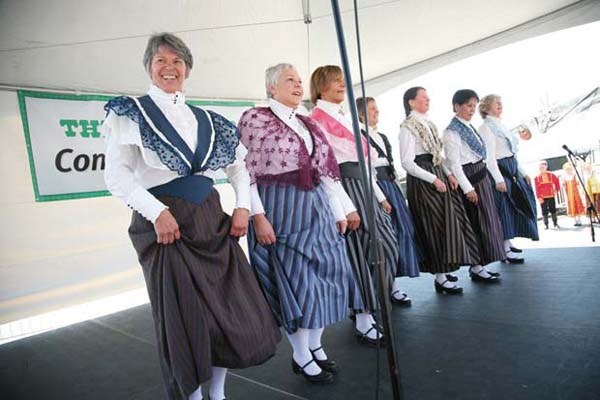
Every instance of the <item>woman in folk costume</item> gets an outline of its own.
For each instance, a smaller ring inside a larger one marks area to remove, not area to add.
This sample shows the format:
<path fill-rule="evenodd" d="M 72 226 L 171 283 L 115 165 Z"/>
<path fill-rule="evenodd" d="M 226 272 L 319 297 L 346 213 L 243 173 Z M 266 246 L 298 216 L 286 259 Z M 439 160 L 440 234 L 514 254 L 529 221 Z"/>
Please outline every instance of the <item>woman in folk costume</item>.
<path fill-rule="evenodd" d="M 485 143 L 470 122 L 475 113 L 479 99 L 475 91 L 468 89 L 457 90 L 452 99 L 453 107 L 455 114 L 443 135 L 443 140 L 447 165 L 459 182 L 460 193 L 464 195 L 463 199 L 466 212 L 478 240 L 480 264 L 472 265 L 469 271 L 471 279 L 478 282 L 497 282 L 500 274 L 486 270 L 485 265 L 497 261 L 503 261 L 505 257 L 502 229 L 495 204 L 492 185 L 488 175 L 485 161 L 487 157 Z"/>
<path fill-rule="evenodd" d="M 478 242 L 467 216 L 461 196 L 456 189 L 459 183 L 449 169 L 444 166 L 443 146 L 436 127 L 428 118 L 429 98 L 425 89 L 421 87 L 414 87 L 407 90 L 404 95 L 404 105 L 407 118 L 401 124 L 399 137 L 401 164 L 407 172 L 407 200 L 414 220 L 417 245 L 422 249 L 424 258 L 420 263 L 420 271 L 435 274 L 434 287 L 438 293 L 459 294 L 463 291 L 455 282 L 459 279 L 450 272 L 458 270 L 461 265 L 480 265 Z"/>
<path fill-rule="evenodd" d="M 398 272 L 398 248 L 390 217 L 391 207 L 373 178 L 374 199 L 366 196 L 368 188 L 364 188 L 360 176 L 357 151 L 351 124 L 342 112 L 341 105 L 345 98 L 345 83 L 341 69 L 337 66 L 323 66 L 316 69 L 311 75 L 311 100 L 316 106 L 313 110 L 311 116 L 320 123 L 324 130 L 326 137 L 333 149 L 340 168 L 343 186 L 357 208 L 360 215 L 360 226 L 346 234 L 347 251 L 361 292 L 364 308 L 356 316 L 356 334 L 362 343 L 373 346 L 379 341 L 383 342 L 383 338 L 376 328 L 371 314 L 378 308 L 376 286 L 376 276 L 369 263 L 370 257 L 370 228 L 367 224 L 365 200 L 380 203 L 380 207 L 375 206 L 376 228 L 382 241 L 385 276 L 393 292 L 393 282 Z M 363 147 L 366 154 L 367 148 L 366 140 L 363 136 Z M 371 154 L 372 160 L 377 157 L 374 149 Z M 403 297 L 402 293 L 394 293 L 395 296 Z"/>
<path fill-rule="evenodd" d="M 587 161 L 584 165 L 584 172 L 586 176 L 586 182 L 585 180 L 586 189 L 590 199 L 593 203 L 596 213 L 600 213 L 600 178 L 596 172 L 592 163 Z M 592 218 L 596 223 L 600 223 L 600 220 L 596 220 L 597 214 L 593 214 Z M 590 206 L 589 201 L 586 201 L 589 208 Z"/>
<path fill-rule="evenodd" d="M 582 226 L 581 217 L 585 215 L 585 209 L 580 194 L 580 190 L 573 164 L 568 162 L 563 165 L 564 177 L 563 184 L 566 193 L 567 211 L 567 216 L 574 218 L 574 226 Z"/>
<path fill-rule="evenodd" d="M 272 356 L 281 337 L 279 330 L 254 274 L 238 242 L 238 238 L 246 233 L 250 206 L 250 180 L 243 161 L 247 150 L 239 142 L 236 127 L 221 115 L 186 105 L 183 87 L 193 65 L 192 55 L 182 40 L 167 32 L 150 37 L 143 61 L 153 83 L 148 94 L 139 98 L 121 97 L 113 99 L 105 106 L 107 117 L 103 125 L 103 131 L 107 138 L 105 181 L 112 194 L 126 202 L 133 211 L 129 234 L 143 270 L 152 309 L 162 372 L 168 399 L 202 399 L 200 384 L 210 379 L 210 399 L 224 400 L 224 386 L 227 368 L 244 368 L 262 363 Z M 218 193 L 213 187 L 215 172 L 224 170 L 236 191 L 237 205 L 231 217 L 222 211 Z"/>
<path fill-rule="evenodd" d="M 361 131 L 365 136 L 367 132 L 365 125 L 365 106 L 366 108 L 366 119 L 368 123 L 370 145 L 376 150 L 378 157 L 372 162 L 376 171 L 377 183 L 392 206 L 392 223 L 398 244 L 399 249 L 398 272 L 392 290 L 392 301 L 403 306 L 408 306 L 412 303 L 409 297 L 400 290 L 400 276 L 419 277 L 419 271 L 418 267 L 419 259 L 418 250 L 414 238 L 414 225 L 404 196 L 396 181 L 397 177 L 393 162 L 392 148 L 387 136 L 377 130 L 379 111 L 375 99 L 367 96 L 366 103 L 364 98 L 357 98 L 356 104 L 361 124 Z"/>
<path fill-rule="evenodd" d="M 346 214 L 355 212 L 354 207 L 341 186 L 339 170 L 332 150 L 318 124 L 310 118 L 296 113 L 303 96 L 302 82 L 295 68 L 289 64 L 279 64 L 266 70 L 266 87 L 269 107 L 256 107 L 245 112 L 239 122 L 241 139 L 248 149 L 246 164 L 251 177 L 253 226 L 248 235 L 250 258 L 272 309 L 280 323 L 285 329 L 293 349 L 292 366 L 295 373 L 302 373 L 310 383 L 331 383 L 338 368 L 334 362 L 329 360 L 321 344 L 321 337 L 325 327 L 347 317 L 348 308 L 361 309 L 363 304 L 347 257 L 343 235 L 347 227 Z"/>
<path fill-rule="evenodd" d="M 515 247 L 510 240 L 516 237 L 528 238 L 535 241 L 539 240 L 536 202 L 532 187 L 530 178 L 520 166 L 516 157 L 518 149 L 518 139 L 502 122 L 500 118 L 503 110 L 500 96 L 492 94 L 482 98 L 479 107 L 479 112 L 484 121 L 479 128 L 479 132 L 484 141 L 487 153 L 486 165 L 495 183 L 494 197 L 503 232 L 504 246 L 507 261 L 513 263 L 523 263 L 522 250 Z"/>

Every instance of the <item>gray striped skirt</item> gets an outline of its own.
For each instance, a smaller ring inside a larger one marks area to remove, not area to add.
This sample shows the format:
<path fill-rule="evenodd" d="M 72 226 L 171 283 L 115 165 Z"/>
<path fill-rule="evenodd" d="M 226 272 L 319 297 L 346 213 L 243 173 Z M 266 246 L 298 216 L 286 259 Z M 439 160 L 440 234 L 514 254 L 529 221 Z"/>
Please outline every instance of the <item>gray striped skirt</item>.
<path fill-rule="evenodd" d="M 350 308 L 361 309 L 363 304 L 346 254 L 344 238 L 337 230 L 335 221 L 326 193 L 321 186 L 307 191 L 299 189 L 294 186 L 258 185 L 258 191 L 265 210 L 265 215 L 272 225 L 276 236 L 276 243 L 268 246 L 258 245 L 253 227 L 249 230 L 248 239 L 251 264 L 255 269 L 261 285 L 273 312 L 281 325 L 291 334 L 299 328 L 313 329 L 322 328 L 345 318 Z"/>
<path fill-rule="evenodd" d="M 169 207 L 180 227 L 181 239 L 170 245 L 157 244 L 154 226 L 137 212 L 133 213 L 129 233 L 143 270 L 153 315 L 161 368 L 168 399 L 186 399 L 202 383 L 210 379 L 211 366 L 230 368 L 243 368 L 263 363 L 274 354 L 281 335 L 271 311 L 257 282 L 256 277 L 236 239 L 228 235 L 231 217 L 222 211 L 218 193 L 214 188 L 208 198 L 200 205 L 172 197 L 159 197 Z"/>
<path fill-rule="evenodd" d="M 447 185 L 448 189 L 445 193 L 438 192 L 432 184 L 411 175 L 407 175 L 407 198 L 414 222 L 415 228 L 415 238 L 419 246 L 423 249 L 424 257 L 420 264 L 420 272 L 447 273 L 457 270 L 461 265 L 475 265 L 480 263 L 479 254 L 479 244 L 466 213 L 460 192 L 450 190 L 447 179 L 441 168 L 432 164 L 432 157 L 429 153 L 415 157 L 415 162 L 422 168 L 435 175 Z"/>
<path fill-rule="evenodd" d="M 356 171 L 347 174 L 344 166 L 348 167 L 349 163 L 345 163 L 341 165 L 342 179 L 342 185 L 356 207 L 361 219 L 360 227 L 355 231 L 347 231 L 346 240 L 348 254 L 361 294 L 362 299 L 365 307 L 362 311 L 372 312 L 379 308 L 378 304 L 376 286 L 377 278 L 369 262 L 372 256 L 370 244 L 372 227 L 368 225 L 366 215 L 367 199 L 375 204 L 375 222 L 378 236 L 382 244 L 385 278 L 390 288 L 394 278 L 402 275 L 399 265 L 398 243 L 392 225 L 391 216 L 383 211 L 374 195 L 369 198 L 361 180 L 357 176 Z M 353 170 L 356 165 L 352 165 Z"/>
<path fill-rule="evenodd" d="M 496 207 L 494 197 L 495 188 L 493 188 L 484 162 L 480 161 L 476 163 L 463 165 L 463 170 L 473 187 L 478 197 L 478 204 L 476 205 L 469 201 L 463 196 L 463 200 L 467 214 L 473 229 L 479 240 L 479 246 L 480 262 L 484 265 L 496 261 L 500 261 L 506 259 L 502 228 Z"/>

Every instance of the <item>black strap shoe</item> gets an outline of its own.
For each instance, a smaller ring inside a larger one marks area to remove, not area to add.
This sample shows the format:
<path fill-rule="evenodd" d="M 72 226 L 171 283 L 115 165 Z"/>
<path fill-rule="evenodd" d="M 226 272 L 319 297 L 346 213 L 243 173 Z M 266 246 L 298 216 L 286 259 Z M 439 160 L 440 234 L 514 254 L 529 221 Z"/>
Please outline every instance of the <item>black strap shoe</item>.
<path fill-rule="evenodd" d="M 508 257 L 504 261 L 512 264 L 523 264 L 524 262 L 524 258 L 514 258 Z"/>
<path fill-rule="evenodd" d="M 445 283 L 450 281 L 446 280 L 441 284 L 436 281 L 434 281 L 436 293 L 445 293 L 453 295 L 463 294 L 463 288 L 458 286 L 448 287 L 444 286 Z"/>
<path fill-rule="evenodd" d="M 329 372 L 322 370 L 319 374 L 315 375 L 308 375 L 304 370 L 307 366 L 316 361 L 312 359 L 301 367 L 297 364 L 292 357 L 292 369 L 295 374 L 301 374 L 305 377 L 308 382 L 315 384 L 329 384 L 333 383 L 334 379 L 333 375 Z"/>
<path fill-rule="evenodd" d="M 448 273 L 444 275 L 446 276 L 447 281 L 452 282 L 456 282 L 458 281 L 458 277 L 457 276 L 450 273 Z"/>
<path fill-rule="evenodd" d="M 510 246 L 510 251 L 514 252 L 515 253 L 522 253 L 523 250 L 512 246 Z"/>
<path fill-rule="evenodd" d="M 377 339 L 370 338 L 368 335 L 372 330 L 376 330 L 381 333 L 374 325 L 364 333 L 359 331 L 358 329 L 355 329 L 355 334 L 360 344 L 362 344 L 371 347 L 384 347 L 386 343 L 385 339 L 382 335 Z"/>
<path fill-rule="evenodd" d="M 499 279 L 500 280 L 498 276 L 494 276 L 490 274 L 489 275 L 488 277 L 481 276 L 479 273 L 475 273 L 471 271 L 469 271 L 469 275 L 471 279 L 475 282 L 494 283 L 499 282 Z M 486 270 L 484 270 L 479 271 L 482 272 Z"/>
<path fill-rule="evenodd" d="M 314 350 L 309 348 L 309 350 L 318 366 L 323 370 L 335 375 L 339 372 L 339 368 L 335 362 L 328 359 L 322 360 L 317 359 L 315 355 L 316 352 L 322 349 L 322 346 Z"/>
<path fill-rule="evenodd" d="M 403 293 L 403 297 L 399 299 L 394 295 L 397 293 L 401 293 L 400 289 L 392 292 L 391 297 L 391 301 L 394 303 L 399 305 L 403 307 L 407 307 L 411 306 L 412 302 L 411 300 L 406 293 Z"/>

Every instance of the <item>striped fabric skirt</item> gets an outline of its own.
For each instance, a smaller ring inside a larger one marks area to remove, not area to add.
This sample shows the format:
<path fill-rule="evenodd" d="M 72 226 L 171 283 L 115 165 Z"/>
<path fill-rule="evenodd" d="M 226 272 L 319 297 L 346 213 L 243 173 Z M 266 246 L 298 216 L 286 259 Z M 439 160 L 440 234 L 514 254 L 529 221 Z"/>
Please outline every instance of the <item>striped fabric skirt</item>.
<path fill-rule="evenodd" d="M 285 187 L 274 185 L 263 186 L 259 184 L 258 189 L 267 218 L 272 224 L 277 242 L 267 247 L 257 243 L 253 227 L 249 228 L 248 239 L 251 264 L 254 268 L 272 310 L 276 317 L 287 332 L 292 333 L 299 328 L 313 329 L 327 326 L 347 317 L 349 308 L 361 309 L 363 304 L 346 253 L 344 237 L 338 232 L 328 198 L 322 186 L 309 191 L 299 189 L 292 185 Z"/>
<path fill-rule="evenodd" d="M 361 219 L 360 227 L 354 231 L 348 231 L 346 235 L 346 243 L 349 257 L 360 291 L 364 306 L 363 311 L 372 312 L 378 309 L 378 304 L 376 287 L 377 277 L 371 267 L 370 262 L 372 256 L 370 247 L 371 231 L 366 215 L 366 201 L 367 197 L 361 179 L 342 176 L 342 185 L 356 207 Z M 382 244 L 385 278 L 390 289 L 394 278 L 400 276 L 398 268 L 399 251 L 395 233 L 392 226 L 391 218 L 379 205 L 374 195 L 370 201 L 375 203 L 375 214 L 377 234 Z M 354 309 L 358 311 L 362 309 Z"/>
<path fill-rule="evenodd" d="M 505 259 L 506 255 L 504 247 L 504 241 L 502 229 L 495 203 L 493 191 L 497 191 L 492 186 L 492 180 L 489 178 L 486 166 L 482 160 L 476 163 L 463 165 L 463 170 L 473 187 L 478 197 L 478 204 L 476 205 L 469 201 L 463 196 L 463 202 L 469 219 L 475 233 L 479 240 L 480 260 L 481 264 L 485 265 L 495 261 L 501 261 Z"/>
<path fill-rule="evenodd" d="M 391 215 L 392 225 L 393 226 L 399 248 L 399 259 L 397 276 L 402 276 L 415 277 L 419 276 L 419 255 L 414 236 L 414 227 L 412 217 L 400 188 L 393 180 L 378 180 L 378 184 L 393 208 Z"/>
<path fill-rule="evenodd" d="M 450 190 L 448 182 L 441 168 L 433 165 L 431 154 L 416 156 L 415 161 L 418 166 L 435 175 L 446 184 L 448 190 L 443 193 L 437 191 L 433 185 L 411 175 L 407 175 L 407 196 L 409 207 L 413 217 L 417 245 L 424 250 L 424 258 L 420 264 L 420 272 L 447 273 L 457 270 L 461 265 L 476 265 L 480 263 L 478 241 L 466 213 L 460 192 Z"/>
<path fill-rule="evenodd" d="M 529 238 L 535 241 L 539 240 L 537 220 L 537 206 L 535 196 L 532 188 L 518 171 L 518 166 L 517 161 L 513 156 L 497 160 L 499 166 L 503 174 L 505 183 L 507 188 L 507 192 L 494 191 L 494 195 L 495 201 L 503 231 L 504 240 L 512 239 L 518 237 Z M 533 215 L 522 212 L 512 199 L 512 193 L 516 186 L 520 186 L 521 192 L 525 194 L 525 199 L 528 203 Z"/>
<path fill-rule="evenodd" d="M 154 226 L 137 212 L 133 213 L 129 234 L 142 266 L 153 314 L 161 368 L 169 399 L 186 399 L 202 383 L 210 379 L 212 366 L 231 368 L 244 368 L 262 363 L 272 357 L 281 338 L 280 331 L 251 268 L 237 240 L 229 235 L 231 217 L 222 211 L 218 193 L 214 188 L 208 198 L 200 205 L 172 197 L 159 197 L 169 207 L 180 227 L 181 239 L 170 245 L 157 244 Z"/>

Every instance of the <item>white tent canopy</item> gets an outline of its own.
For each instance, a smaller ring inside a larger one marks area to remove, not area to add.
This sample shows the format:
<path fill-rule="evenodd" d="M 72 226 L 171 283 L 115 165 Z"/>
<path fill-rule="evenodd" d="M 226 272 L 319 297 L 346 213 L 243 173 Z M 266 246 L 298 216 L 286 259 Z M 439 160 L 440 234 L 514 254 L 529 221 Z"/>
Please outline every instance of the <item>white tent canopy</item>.
<path fill-rule="evenodd" d="M 1 0 L 0 8 L 0 85 L 9 88 L 21 87 L 99 93 L 141 93 L 147 91 L 148 79 L 141 62 L 148 35 L 162 31 L 174 32 L 185 40 L 195 56 L 195 66 L 186 87 L 189 96 L 197 98 L 264 99 L 263 76 L 265 67 L 283 61 L 295 64 L 306 80 L 315 67 L 326 64 L 339 64 L 339 55 L 330 4 L 328 0 L 226 0 L 216 1 L 182 0 L 168 2 L 155 0 L 104 1 L 76 0 Z M 362 0 L 358 2 L 365 78 L 371 95 L 376 95 L 422 73 L 467 56 L 518 40 L 600 19 L 600 2 L 593 0 L 506 0 L 499 2 L 464 0 Z M 355 84 L 358 77 L 357 71 L 353 1 L 340 0 Z M 305 18 L 313 21 L 306 25 Z"/>

